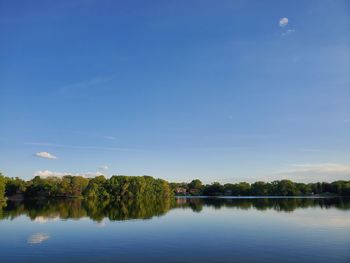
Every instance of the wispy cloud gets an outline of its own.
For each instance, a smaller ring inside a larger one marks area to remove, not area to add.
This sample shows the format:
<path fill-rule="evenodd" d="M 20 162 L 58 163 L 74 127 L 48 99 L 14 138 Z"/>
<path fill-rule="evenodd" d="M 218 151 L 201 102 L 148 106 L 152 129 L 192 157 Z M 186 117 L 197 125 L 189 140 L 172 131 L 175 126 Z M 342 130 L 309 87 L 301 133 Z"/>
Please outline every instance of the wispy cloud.
<path fill-rule="evenodd" d="M 59 89 L 58 87 L 58 92 L 61 94 L 75 92 L 92 89 L 96 88 L 100 88 L 101 85 L 105 84 L 113 79 L 113 77 L 96 77 L 91 79 L 62 86 Z"/>
<path fill-rule="evenodd" d="M 281 34 L 284 36 L 287 36 L 295 32 L 295 29 L 289 29 L 287 30 Z"/>
<path fill-rule="evenodd" d="M 279 22 L 279 26 L 282 27 L 284 27 L 288 25 L 289 21 L 290 20 L 286 17 L 282 17 L 284 18 L 280 18 Z"/>
<path fill-rule="evenodd" d="M 62 148 L 79 149 L 83 149 L 88 150 L 86 149 L 97 150 L 102 150 L 121 151 L 143 151 L 140 149 L 125 148 L 119 147 L 113 147 L 95 146 L 88 146 L 70 145 L 62 144 L 39 142 L 28 142 L 23 144 L 30 145 L 40 146 L 51 147 Z"/>
<path fill-rule="evenodd" d="M 106 165 L 101 165 L 99 168 L 100 171 L 106 171 L 110 168 Z"/>
<path fill-rule="evenodd" d="M 39 152 L 34 155 L 41 158 L 52 159 L 57 159 L 57 157 L 52 154 L 48 153 L 50 152 L 45 152 L 46 151 L 42 152 Z"/>
<path fill-rule="evenodd" d="M 350 173 L 350 165 L 345 164 L 331 163 L 319 163 L 317 164 L 293 164 L 289 166 L 293 167 L 291 171 L 298 172 L 310 172 L 308 171 L 323 173 L 340 173 L 338 172 Z"/>
<path fill-rule="evenodd" d="M 284 176 L 288 178 L 295 179 L 301 179 L 307 181 L 318 181 L 316 180 L 328 181 L 341 180 L 339 179 L 350 180 L 350 164 L 330 163 L 315 163 L 313 164 L 293 164 L 289 165 L 287 169 L 277 172 L 276 174 Z"/>
<path fill-rule="evenodd" d="M 43 178 L 52 177 L 58 177 L 58 178 L 69 175 L 74 176 L 80 176 L 88 178 L 94 177 L 102 175 L 106 175 L 105 174 L 99 171 L 97 172 L 85 172 L 81 173 L 63 172 L 58 172 L 46 170 L 40 171 L 42 170 L 40 170 L 36 172 L 35 171 L 34 176 L 39 176 Z"/>
<path fill-rule="evenodd" d="M 116 138 L 112 136 L 104 136 L 102 137 L 108 140 L 116 140 Z"/>
<path fill-rule="evenodd" d="M 109 134 L 107 135 L 96 134 L 94 133 L 83 131 L 77 131 L 73 132 L 73 133 L 85 136 L 90 137 L 101 139 L 110 140 L 116 140 L 116 137 L 113 136 Z"/>
<path fill-rule="evenodd" d="M 306 148 L 301 148 L 303 149 L 299 149 L 299 151 L 304 152 L 323 152 L 325 151 L 320 149 Z"/>

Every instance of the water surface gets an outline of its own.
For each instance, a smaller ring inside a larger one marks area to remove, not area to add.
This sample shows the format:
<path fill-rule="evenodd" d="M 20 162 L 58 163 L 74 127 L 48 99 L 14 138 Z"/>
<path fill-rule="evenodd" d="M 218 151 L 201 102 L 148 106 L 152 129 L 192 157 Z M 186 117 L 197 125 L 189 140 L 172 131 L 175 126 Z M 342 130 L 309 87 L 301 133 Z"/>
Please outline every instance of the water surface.
<path fill-rule="evenodd" d="M 4 207 L 0 208 L 0 262 L 217 262 L 350 262 L 350 200 L 338 198 L 294 198 L 290 199 L 274 198 L 239 199 L 235 198 L 178 198 L 163 200 L 141 200 L 112 203 L 104 202 L 87 202 L 80 200 L 60 201 L 10 202 Z"/>

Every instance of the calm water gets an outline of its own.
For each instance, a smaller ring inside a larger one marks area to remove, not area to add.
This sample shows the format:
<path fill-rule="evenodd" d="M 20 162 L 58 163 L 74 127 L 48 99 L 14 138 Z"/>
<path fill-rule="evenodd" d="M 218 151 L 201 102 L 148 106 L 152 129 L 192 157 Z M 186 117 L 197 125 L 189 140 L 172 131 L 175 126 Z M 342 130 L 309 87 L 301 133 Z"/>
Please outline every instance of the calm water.
<path fill-rule="evenodd" d="M 165 200 L 141 200 L 132 202 L 106 203 L 95 203 L 76 200 L 71 201 L 8 203 L 6 207 L 0 208 L 0 262 L 182 262 L 350 262 L 350 200 L 337 198 L 325 199 L 302 199 L 298 198 L 288 199 L 215 199 L 180 198 Z"/>

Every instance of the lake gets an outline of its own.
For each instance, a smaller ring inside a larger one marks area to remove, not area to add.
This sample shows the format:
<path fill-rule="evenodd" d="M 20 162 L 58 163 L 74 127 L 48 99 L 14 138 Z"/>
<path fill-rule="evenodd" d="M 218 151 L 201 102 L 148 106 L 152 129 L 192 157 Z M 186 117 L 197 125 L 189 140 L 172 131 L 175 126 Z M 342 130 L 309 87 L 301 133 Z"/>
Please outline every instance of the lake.
<path fill-rule="evenodd" d="M 345 262 L 350 263 L 350 200 L 342 198 L 173 198 L 165 200 L 139 200 L 109 203 L 105 202 L 89 202 L 80 200 L 21 202 L 9 202 L 0 209 L 0 262 L 176 262 Z"/>

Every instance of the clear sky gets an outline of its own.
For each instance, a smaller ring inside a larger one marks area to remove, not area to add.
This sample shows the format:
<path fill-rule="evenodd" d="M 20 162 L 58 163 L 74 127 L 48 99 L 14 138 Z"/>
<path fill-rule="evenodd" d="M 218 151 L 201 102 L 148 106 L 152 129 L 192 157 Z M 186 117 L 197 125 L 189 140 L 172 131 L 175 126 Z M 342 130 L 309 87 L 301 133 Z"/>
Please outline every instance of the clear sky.
<path fill-rule="evenodd" d="M 207 183 L 214 181 L 229 182 L 282 179 L 287 178 L 298 181 L 331 181 L 339 179 L 350 179 L 350 2 L 345 0 L 255 1 L 246 0 L 214 1 L 201 0 L 165 1 L 113 1 L 101 0 L 34 1 L 0 0 L 0 171 L 7 176 L 17 176 L 28 179 L 36 175 L 61 175 L 66 173 L 92 175 L 98 173 L 136 175 L 150 175 L 173 181 L 188 181 L 196 177 Z"/>

